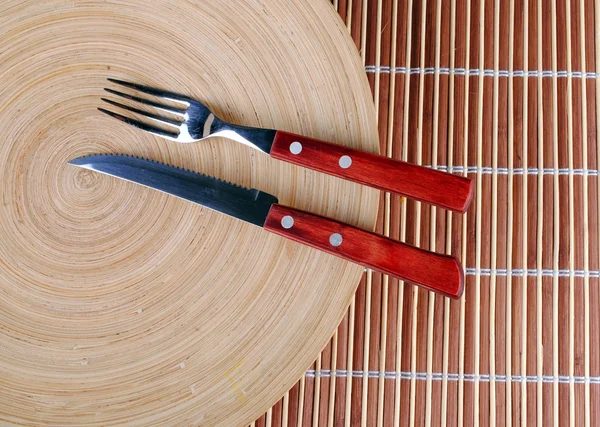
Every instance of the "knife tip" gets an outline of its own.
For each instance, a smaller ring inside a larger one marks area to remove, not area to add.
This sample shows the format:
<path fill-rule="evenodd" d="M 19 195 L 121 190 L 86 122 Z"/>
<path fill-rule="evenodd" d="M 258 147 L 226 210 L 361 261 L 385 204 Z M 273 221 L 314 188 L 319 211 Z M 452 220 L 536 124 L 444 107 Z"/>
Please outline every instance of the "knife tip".
<path fill-rule="evenodd" d="M 82 160 L 85 158 L 83 157 L 79 157 L 81 158 L 76 158 L 71 160 L 67 162 L 69 165 L 80 166 L 82 165 Z"/>
<path fill-rule="evenodd" d="M 85 168 L 89 168 L 93 156 L 81 156 L 83 157 L 74 158 L 67 162 L 67 164 L 74 166 Z"/>

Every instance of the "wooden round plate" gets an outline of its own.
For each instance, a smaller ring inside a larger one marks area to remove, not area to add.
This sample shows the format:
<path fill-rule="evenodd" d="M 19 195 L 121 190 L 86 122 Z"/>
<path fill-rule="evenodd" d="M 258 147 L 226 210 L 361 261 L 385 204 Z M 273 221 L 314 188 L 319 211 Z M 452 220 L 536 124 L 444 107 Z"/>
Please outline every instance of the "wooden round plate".
<path fill-rule="evenodd" d="M 372 229 L 376 219 L 379 192 L 281 162 L 234 142 L 218 139 L 187 145 L 168 142 L 125 125 L 97 111 L 110 76 L 184 93 L 207 103 L 221 118 L 242 124 L 281 129 L 377 153 L 378 147 L 375 115 L 369 87 L 355 47 L 331 5 L 324 0 L 203 1 L 199 0 L 5 0 L 0 3 L 0 406 L 0 422 L 21 425 L 184 425 L 231 426 L 251 422 L 286 392 L 303 373 L 325 345 L 347 309 L 363 268 L 283 239 L 261 229 L 156 191 L 67 165 L 68 160 L 91 153 L 119 153 L 137 155 L 196 170 L 275 194 L 282 203 Z"/>

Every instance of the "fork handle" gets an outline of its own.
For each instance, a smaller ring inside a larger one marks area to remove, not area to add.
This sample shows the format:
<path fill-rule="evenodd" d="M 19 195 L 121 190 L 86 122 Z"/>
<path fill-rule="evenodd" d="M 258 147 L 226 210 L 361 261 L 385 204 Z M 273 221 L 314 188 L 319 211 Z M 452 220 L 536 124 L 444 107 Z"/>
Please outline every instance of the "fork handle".
<path fill-rule="evenodd" d="M 474 186 L 472 180 L 465 177 L 453 175 L 428 168 L 376 155 L 282 131 L 277 131 L 270 154 L 274 158 L 329 174 L 358 183 L 458 212 L 463 213 L 467 210 L 473 197 Z"/>
<path fill-rule="evenodd" d="M 454 299 L 460 298 L 463 292 L 464 274 L 462 267 L 456 258 L 424 250 L 333 220 L 277 204 L 274 204 L 271 208 L 264 226 L 266 230 L 347 260 L 415 284 L 424 288 Z"/>

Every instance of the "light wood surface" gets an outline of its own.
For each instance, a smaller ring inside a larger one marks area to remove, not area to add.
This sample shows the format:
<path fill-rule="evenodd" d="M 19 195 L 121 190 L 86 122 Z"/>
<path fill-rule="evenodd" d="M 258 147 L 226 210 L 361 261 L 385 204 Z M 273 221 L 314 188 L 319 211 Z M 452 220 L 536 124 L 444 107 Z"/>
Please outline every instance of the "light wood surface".
<path fill-rule="evenodd" d="M 232 141 L 216 140 L 185 146 L 167 142 L 121 124 L 98 112 L 107 77 L 121 78 L 184 93 L 207 103 L 222 118 L 243 124 L 277 128 L 376 153 L 379 149 L 373 101 L 357 50 L 331 5 L 321 0 L 203 1 L 167 0 L 86 1 L 72 0 L 25 1 L 7 0 L 0 5 L 0 423 L 24 425 L 243 425 L 259 416 L 294 384 L 324 347 L 344 315 L 364 269 L 195 205 L 65 164 L 72 158 L 90 153 L 123 153 L 143 156 L 200 171 L 276 194 L 282 203 L 372 230 L 375 225 L 379 192 L 274 160 Z"/>

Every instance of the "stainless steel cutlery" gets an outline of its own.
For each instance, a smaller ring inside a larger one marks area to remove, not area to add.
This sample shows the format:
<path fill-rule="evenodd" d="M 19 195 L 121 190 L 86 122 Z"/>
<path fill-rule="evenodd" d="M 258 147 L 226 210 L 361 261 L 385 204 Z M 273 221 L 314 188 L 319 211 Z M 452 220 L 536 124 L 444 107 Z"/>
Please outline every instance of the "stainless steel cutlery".
<path fill-rule="evenodd" d="M 71 160 L 71 164 L 145 186 L 189 201 L 261 227 L 268 231 L 373 269 L 413 283 L 452 298 L 458 298 L 462 295 L 464 279 L 461 265 L 454 257 L 433 253 L 330 219 L 278 204 L 277 197 L 255 189 L 248 189 L 208 176 L 141 158 L 116 155 L 94 155 Z"/>
<path fill-rule="evenodd" d="M 452 298 L 459 298 L 463 293 L 464 275 L 461 264 L 453 257 L 427 251 L 327 218 L 278 204 L 277 197 L 258 190 L 245 188 L 208 176 L 141 158 L 117 155 L 93 155 L 72 160 L 70 164 L 136 183 L 181 198 L 261 227 L 268 231 L 439 293 Z M 99 110 L 129 125 L 177 143 L 192 143 L 216 136 L 228 138 L 261 151 L 275 158 L 359 183 L 459 212 L 465 212 L 473 196 L 473 184 L 471 180 L 415 165 L 278 130 L 254 128 L 226 122 L 217 117 L 201 102 L 180 94 L 120 80 L 108 79 L 122 89 L 105 88 L 116 99 L 102 98 L 104 102 L 121 111 L 117 112 L 104 108 Z"/>
<path fill-rule="evenodd" d="M 149 119 L 154 125 L 114 111 L 100 108 L 102 112 L 140 129 L 178 143 L 191 143 L 215 136 L 226 137 L 259 150 L 277 159 L 319 171 L 368 186 L 459 212 L 465 212 L 471 201 L 474 189 L 472 180 L 465 177 L 452 175 L 428 168 L 349 148 L 278 130 L 252 128 L 226 122 L 218 118 L 202 103 L 183 95 L 133 83 L 112 79 L 108 79 L 114 84 L 133 90 L 136 95 L 106 87 L 107 92 L 115 96 L 145 106 L 144 110 L 112 99 L 102 98 L 105 102 L 118 109 Z M 156 100 L 148 99 L 147 95 L 154 96 Z M 174 102 L 177 106 L 167 105 Z"/>

